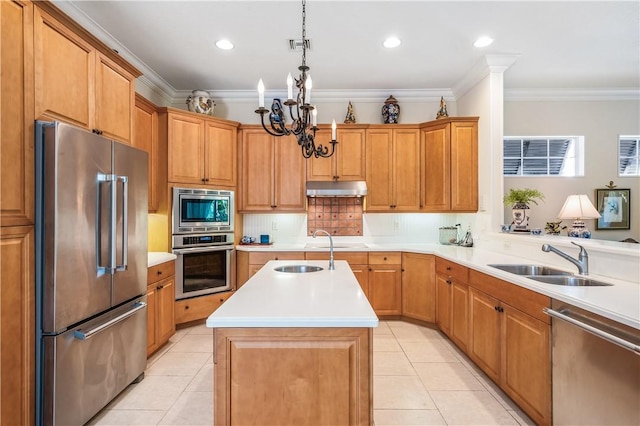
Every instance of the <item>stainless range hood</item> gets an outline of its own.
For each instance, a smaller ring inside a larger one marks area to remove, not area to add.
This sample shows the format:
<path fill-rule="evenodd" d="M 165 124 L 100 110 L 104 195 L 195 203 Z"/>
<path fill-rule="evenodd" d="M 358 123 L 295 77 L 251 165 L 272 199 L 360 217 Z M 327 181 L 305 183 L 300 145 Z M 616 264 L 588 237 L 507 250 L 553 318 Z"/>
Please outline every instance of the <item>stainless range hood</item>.
<path fill-rule="evenodd" d="M 367 187 L 365 181 L 308 181 L 306 184 L 307 196 L 312 197 L 362 197 L 367 195 Z"/>

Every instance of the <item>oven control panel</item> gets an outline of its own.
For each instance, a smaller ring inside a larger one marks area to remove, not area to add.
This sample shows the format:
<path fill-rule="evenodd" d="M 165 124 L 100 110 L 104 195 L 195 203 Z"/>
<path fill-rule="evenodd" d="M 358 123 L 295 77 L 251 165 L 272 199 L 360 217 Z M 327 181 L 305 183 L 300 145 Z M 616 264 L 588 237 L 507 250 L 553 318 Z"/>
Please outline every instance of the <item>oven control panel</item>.
<path fill-rule="evenodd" d="M 233 245 L 234 239 L 234 233 L 207 233 L 205 234 L 199 234 L 177 235 L 173 235 L 173 248 L 204 247 L 208 246 L 229 245 Z"/>

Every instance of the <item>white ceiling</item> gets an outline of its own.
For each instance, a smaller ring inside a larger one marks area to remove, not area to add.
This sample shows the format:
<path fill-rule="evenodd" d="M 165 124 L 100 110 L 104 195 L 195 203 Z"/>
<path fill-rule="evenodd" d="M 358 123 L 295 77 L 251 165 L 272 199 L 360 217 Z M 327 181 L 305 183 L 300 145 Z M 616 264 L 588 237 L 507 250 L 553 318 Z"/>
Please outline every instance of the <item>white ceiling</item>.
<path fill-rule="evenodd" d="M 637 90 L 640 86 L 640 1 L 498 1 L 339 1 L 307 0 L 307 35 L 313 47 L 306 55 L 315 90 L 452 89 L 488 54 L 520 55 L 517 60 L 504 74 L 505 89 L 614 89 Z M 94 22 L 126 48 L 122 55 L 136 57 L 174 90 L 254 90 L 260 77 L 268 89 L 284 89 L 287 72 L 297 77 L 302 54 L 288 52 L 288 39 L 301 39 L 301 1 L 59 1 L 55 3 L 74 18 Z M 491 46 L 480 49 L 473 47 L 472 42 L 482 34 L 496 39 Z M 217 50 L 213 42 L 225 37 L 235 43 L 235 49 L 228 51 Z M 381 43 L 390 34 L 403 40 L 397 49 L 385 49 Z"/>

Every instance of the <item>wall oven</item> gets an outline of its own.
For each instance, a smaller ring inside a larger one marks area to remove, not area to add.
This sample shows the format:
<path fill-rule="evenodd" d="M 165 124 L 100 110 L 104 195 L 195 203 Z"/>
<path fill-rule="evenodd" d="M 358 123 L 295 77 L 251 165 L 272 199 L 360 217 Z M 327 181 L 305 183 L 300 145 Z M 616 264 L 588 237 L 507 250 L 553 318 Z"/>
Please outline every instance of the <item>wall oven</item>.
<path fill-rule="evenodd" d="M 174 187 L 172 193 L 172 250 L 176 257 L 176 300 L 212 294 L 232 290 L 234 286 L 235 275 L 234 222 L 234 191 L 203 188 L 180 188 Z"/>
<path fill-rule="evenodd" d="M 233 233 L 206 234 L 173 235 L 173 252 L 176 256 L 176 300 L 211 294 L 231 290 L 233 286 L 234 275 L 233 270 L 235 251 L 233 241 Z"/>

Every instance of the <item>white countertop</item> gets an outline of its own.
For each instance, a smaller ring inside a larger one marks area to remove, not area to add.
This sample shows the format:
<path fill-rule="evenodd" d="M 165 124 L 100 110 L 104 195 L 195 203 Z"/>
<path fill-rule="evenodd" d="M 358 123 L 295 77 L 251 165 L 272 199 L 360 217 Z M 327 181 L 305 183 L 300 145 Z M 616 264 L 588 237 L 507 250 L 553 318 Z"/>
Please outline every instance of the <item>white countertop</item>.
<path fill-rule="evenodd" d="M 436 255 L 484 273 L 504 280 L 564 302 L 568 303 L 640 330 L 640 286 L 636 283 L 590 274 L 590 278 L 609 283 L 614 286 L 598 287 L 580 287 L 546 284 L 487 266 L 489 264 L 511 263 L 524 264 L 536 264 L 557 267 L 557 265 L 526 259 L 526 252 L 520 257 L 481 249 L 476 247 L 470 248 L 432 244 L 373 244 L 367 243 L 365 247 L 347 247 L 335 248 L 335 252 L 344 251 L 401 251 Z M 253 251 L 327 251 L 327 248 L 306 248 L 304 244 L 271 245 L 269 246 L 237 246 L 238 250 Z M 577 275 L 577 269 L 568 262 L 560 268 Z"/>
<path fill-rule="evenodd" d="M 346 261 L 336 261 L 334 271 L 328 270 L 328 261 L 314 261 L 287 260 L 283 261 L 270 261 L 252 277 L 232 296 L 207 318 L 206 327 L 378 327 L 378 319 Z M 323 267 L 323 271 L 303 273 L 288 273 L 274 271 L 275 267 L 294 264 L 315 265 Z"/>
<path fill-rule="evenodd" d="M 163 263 L 174 260 L 178 257 L 174 254 L 165 252 L 148 252 L 148 267 L 151 267 Z"/>

